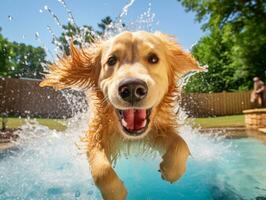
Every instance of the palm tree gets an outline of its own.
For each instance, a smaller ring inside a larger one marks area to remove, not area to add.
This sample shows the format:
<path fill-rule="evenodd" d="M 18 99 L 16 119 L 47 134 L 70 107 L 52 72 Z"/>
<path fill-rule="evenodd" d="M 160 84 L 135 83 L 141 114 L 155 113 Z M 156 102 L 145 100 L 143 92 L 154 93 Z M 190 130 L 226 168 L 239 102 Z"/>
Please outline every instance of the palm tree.
<path fill-rule="evenodd" d="M 96 32 L 100 35 L 102 35 L 108 27 L 108 25 L 110 25 L 113 21 L 110 16 L 106 16 L 108 17 L 103 18 L 99 24 L 98 22 L 98 27 L 102 30 Z"/>

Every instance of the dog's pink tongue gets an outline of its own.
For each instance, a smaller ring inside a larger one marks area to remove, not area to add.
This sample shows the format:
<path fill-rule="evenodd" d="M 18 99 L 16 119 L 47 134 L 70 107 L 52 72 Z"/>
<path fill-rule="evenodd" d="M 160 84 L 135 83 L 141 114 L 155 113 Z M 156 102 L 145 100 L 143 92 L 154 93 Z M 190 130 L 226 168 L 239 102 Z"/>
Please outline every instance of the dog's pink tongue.
<path fill-rule="evenodd" d="M 134 130 L 134 109 L 127 109 L 129 110 L 124 110 L 123 113 L 123 117 L 127 124 L 126 127 L 128 130 Z"/>
<path fill-rule="evenodd" d="M 146 110 L 144 109 L 140 109 L 136 110 L 132 109 L 128 109 L 128 110 L 123 111 L 123 117 L 127 124 L 127 127 L 125 127 L 129 130 L 137 130 L 141 129 L 145 127 L 146 114 Z"/>
<path fill-rule="evenodd" d="M 137 130 L 144 128 L 146 124 L 145 119 L 146 121 L 146 110 L 144 109 L 138 109 L 140 110 L 135 110 L 135 116 L 134 121 L 135 119 L 134 124 L 134 129 Z"/>

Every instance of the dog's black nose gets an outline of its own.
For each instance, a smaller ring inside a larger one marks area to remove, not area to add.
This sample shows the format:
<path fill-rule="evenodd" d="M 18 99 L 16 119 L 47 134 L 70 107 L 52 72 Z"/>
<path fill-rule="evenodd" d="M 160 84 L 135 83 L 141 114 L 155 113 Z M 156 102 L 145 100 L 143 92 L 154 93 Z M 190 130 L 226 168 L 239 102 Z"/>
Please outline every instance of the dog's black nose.
<path fill-rule="evenodd" d="M 147 94 L 148 90 L 147 84 L 143 81 L 139 79 L 135 78 L 129 78 L 120 82 L 118 90 L 120 97 L 124 100 L 132 104 L 133 104 L 145 98 Z"/>

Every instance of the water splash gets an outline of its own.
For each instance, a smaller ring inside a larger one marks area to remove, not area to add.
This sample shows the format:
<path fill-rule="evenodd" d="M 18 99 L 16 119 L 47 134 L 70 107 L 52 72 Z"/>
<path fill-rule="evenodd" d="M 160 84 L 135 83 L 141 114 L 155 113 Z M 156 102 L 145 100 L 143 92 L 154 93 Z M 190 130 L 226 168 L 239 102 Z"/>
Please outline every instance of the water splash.
<path fill-rule="evenodd" d="M 118 18 L 121 19 L 128 14 L 128 9 L 132 6 L 135 1 L 136 0 L 130 0 L 123 8 L 121 13 L 120 13 Z"/>
<path fill-rule="evenodd" d="M 155 30 L 154 29 L 159 22 L 155 20 L 155 13 L 153 13 L 151 7 L 151 3 L 148 3 L 148 7 L 146 11 L 134 20 L 126 23 L 124 18 L 128 15 L 128 11 L 131 6 L 133 5 L 134 1 L 135 0 L 130 0 L 122 10 L 121 12 L 115 20 L 109 25 L 108 25 L 106 30 L 103 35 L 103 38 L 106 39 L 110 38 L 124 31 L 139 31 L 139 30 L 151 32 Z"/>
<path fill-rule="evenodd" d="M 62 5 L 66 12 L 68 16 L 68 20 L 69 22 L 77 27 L 78 27 L 76 23 L 75 22 L 74 16 L 73 15 L 71 11 L 64 0 L 58 0 L 58 2 Z"/>
<path fill-rule="evenodd" d="M 36 32 L 34 33 L 35 39 L 36 40 L 40 43 L 42 47 L 48 55 L 52 56 L 51 57 L 53 61 L 54 59 L 54 55 L 51 51 L 41 39 L 40 36 L 39 32 Z M 45 72 L 47 69 L 47 65 L 42 65 L 42 66 Z"/>
<path fill-rule="evenodd" d="M 213 131 L 208 133 L 202 134 L 200 133 L 198 128 L 192 128 L 191 124 L 185 124 L 182 125 L 179 129 L 179 133 L 181 133 L 181 135 L 185 140 L 190 148 L 192 158 L 198 161 L 203 162 L 209 162 L 207 161 L 216 162 L 228 162 L 227 158 L 229 153 L 233 153 L 235 151 L 234 149 L 229 142 L 224 140 L 225 138 L 224 134 L 220 133 L 223 131 Z"/>
<path fill-rule="evenodd" d="M 152 12 L 152 5 L 150 2 L 148 5 L 148 9 L 144 13 L 137 17 L 138 18 L 134 21 L 129 23 L 130 30 L 135 30 L 133 31 L 141 30 L 145 30 L 149 32 L 153 32 L 155 27 L 159 24 L 159 21 L 155 18 L 156 16 L 154 12 Z"/>
<path fill-rule="evenodd" d="M 99 192 L 92 180 L 87 161 L 86 154 L 86 146 L 82 147 L 79 142 L 81 137 L 86 132 L 89 112 L 82 111 L 73 118 L 66 120 L 67 129 L 63 132 L 49 129 L 41 125 L 35 120 L 27 120 L 25 125 L 17 132 L 20 136 L 18 140 L 13 142 L 15 147 L 0 153 L 0 176 L 1 180 L 0 187 L 0 199 L 14 199 L 18 198 L 27 200 L 34 199 L 41 199 L 45 200 L 56 199 L 101 199 Z M 232 155 L 232 148 L 220 138 L 211 136 L 203 136 L 189 126 L 182 126 L 180 129 L 183 138 L 188 142 L 192 155 L 190 159 L 196 166 L 202 165 L 199 172 L 193 171 L 187 172 L 190 177 L 184 184 L 186 185 L 196 178 L 200 180 L 204 177 L 205 169 L 211 166 L 223 166 L 227 161 L 228 155 Z M 132 146 L 124 146 L 119 159 L 113 158 L 118 161 L 117 170 L 118 173 L 122 173 L 122 179 L 130 186 L 134 183 L 145 182 L 145 180 L 150 180 L 151 176 L 156 177 L 156 169 L 160 160 L 159 154 L 154 151 L 151 157 L 146 154 L 141 154 L 138 152 L 153 152 L 144 145 L 137 145 L 138 151 L 132 152 Z M 133 164 L 128 164 L 128 161 L 137 158 L 134 169 L 128 174 L 133 174 L 134 178 L 123 178 L 128 176 L 125 170 Z M 139 173 L 143 173 L 143 170 L 151 175 L 143 179 Z M 163 182 L 156 179 L 158 185 L 162 184 Z M 144 166 L 149 162 L 148 169 Z M 133 157 L 128 155 L 133 152 Z M 177 186 L 183 183 L 177 183 Z M 137 186 L 131 187 L 131 190 Z M 137 199 L 132 197 L 128 199 Z M 136 188 L 135 190 L 142 191 Z"/>
<path fill-rule="evenodd" d="M 113 22 L 108 25 L 103 35 L 102 36 L 103 39 L 107 39 L 113 37 L 113 36 L 118 34 L 124 31 L 129 30 L 126 26 L 124 22 L 124 17 L 126 17 L 128 13 L 128 9 L 132 6 L 135 1 L 136 0 L 129 0 L 127 4 L 123 7 L 120 13 Z M 132 29 L 131 31 L 133 31 Z"/>
<path fill-rule="evenodd" d="M 80 132 L 84 131 L 84 121 L 79 119 L 79 124 L 76 123 L 77 127 L 68 128 L 68 130 L 64 132 L 60 132 L 48 129 L 48 128 L 37 123 L 36 121 L 30 120 L 18 131 L 20 138 L 18 141 L 14 142 L 15 148 L 0 153 L 0 174 L 1 178 L 0 191 L 0 199 L 76 199 L 99 199 L 99 193 L 92 182 L 91 176 L 87 167 L 87 163 L 85 154 L 80 154 L 76 147 L 74 142 L 79 140 L 79 135 L 72 135 L 76 128 L 78 128 Z M 1 184 L 5 182 L 5 186 Z"/>
<path fill-rule="evenodd" d="M 57 16 L 51 9 L 52 8 L 49 8 L 46 4 L 44 7 L 44 10 L 47 10 L 48 12 L 53 18 L 56 23 L 59 27 L 62 27 L 62 24 Z"/>
<path fill-rule="evenodd" d="M 14 199 L 18 198 L 25 199 L 100 199 L 99 193 L 92 181 L 87 162 L 86 155 L 86 146 L 80 149 L 74 144 L 79 143 L 81 137 L 86 132 L 90 115 L 85 96 L 83 94 L 68 90 L 62 92 L 66 99 L 74 117 L 70 119 L 66 120 L 67 129 L 63 132 L 51 130 L 33 120 L 28 121 L 18 132 L 20 139 L 14 142 L 14 148 L 6 151 L 0 155 L 0 176 L 1 180 L 0 189 L 0 199 Z M 187 142 L 190 148 L 192 154 L 193 160 L 202 163 L 216 162 L 217 165 L 228 162 L 227 157 L 233 150 L 229 143 L 225 144 L 222 137 L 215 137 L 207 135 L 200 135 L 197 130 L 186 124 L 185 119 L 188 117 L 178 107 L 179 111 L 179 120 L 182 125 L 179 130 L 182 136 Z M 124 27 L 124 17 L 127 16 L 129 8 L 133 5 L 134 0 L 130 0 L 124 7 L 116 19 L 107 29 L 103 36 L 104 38 L 108 38 L 125 30 L 144 30 L 151 31 L 154 23 L 156 25 L 155 15 L 151 9 L 150 3 L 147 10 L 134 21 Z M 86 43 L 85 38 L 87 32 L 91 32 L 94 38 L 98 35 L 84 26 L 79 33 L 72 38 L 82 43 Z M 58 39 L 51 26 L 47 25 L 47 30 L 51 35 L 53 43 L 56 47 L 56 53 L 60 55 L 61 44 Z M 58 0 L 65 10 L 68 16 L 68 21 L 77 26 L 71 11 L 68 7 L 64 0 Z M 47 10 L 59 27 L 62 27 L 60 20 L 57 16 L 48 6 L 44 6 L 44 10 Z M 35 37 L 42 45 L 49 54 L 53 57 L 52 52 L 48 50 L 41 40 L 39 32 L 35 32 Z M 129 148 L 124 150 L 120 155 L 127 158 L 130 152 Z M 143 145 L 137 148 L 144 148 L 140 152 L 151 151 Z M 155 154 L 155 160 L 159 162 L 159 156 Z M 65 40 L 70 41 L 67 35 Z M 141 154 L 135 154 L 140 158 Z M 43 63 L 44 68 L 48 67 Z M 44 12 L 41 8 L 40 13 Z"/>
<path fill-rule="evenodd" d="M 50 34 L 51 34 L 52 38 L 52 44 L 56 45 L 55 46 L 55 49 L 54 50 L 56 54 L 56 55 L 60 57 L 64 55 L 63 50 L 62 52 L 63 47 L 62 43 L 61 43 L 52 29 L 51 26 L 47 26 L 47 29 Z"/>
<path fill-rule="evenodd" d="M 129 8 L 134 4 L 135 0 L 129 0 L 127 4 L 122 8 L 120 13 L 110 25 L 108 25 L 103 35 L 100 36 L 98 33 L 90 29 L 86 26 L 78 26 L 71 10 L 68 6 L 65 0 L 58 0 L 58 1 L 65 11 L 67 15 L 68 22 L 76 28 L 77 32 L 71 37 L 65 34 L 64 38 L 69 45 L 71 41 L 75 41 L 85 47 L 89 46 L 91 41 L 94 41 L 94 39 L 107 39 L 117 34 L 127 30 L 130 31 L 144 30 L 149 31 L 153 31 L 153 27 L 159 23 L 155 21 L 155 14 L 151 10 L 151 3 L 149 3 L 147 11 L 142 14 L 135 20 L 131 22 L 125 23 L 125 18 L 128 14 Z M 53 29 L 51 25 L 47 25 L 47 29 L 50 34 L 52 39 L 51 38 L 52 43 L 55 47 L 54 51 L 59 57 L 65 54 L 63 45 L 59 38 L 52 29 Z M 65 31 L 62 23 L 59 17 L 53 11 L 48 5 L 45 5 L 44 8 L 39 10 L 40 13 L 47 11 L 54 20 L 57 26 L 64 31 Z M 56 57 L 53 55 L 51 56 L 51 51 L 45 48 L 50 56 L 53 58 Z M 37 37 L 39 42 L 39 36 Z M 87 40 L 89 36 L 89 41 Z M 43 47 L 44 45 L 41 43 Z"/>

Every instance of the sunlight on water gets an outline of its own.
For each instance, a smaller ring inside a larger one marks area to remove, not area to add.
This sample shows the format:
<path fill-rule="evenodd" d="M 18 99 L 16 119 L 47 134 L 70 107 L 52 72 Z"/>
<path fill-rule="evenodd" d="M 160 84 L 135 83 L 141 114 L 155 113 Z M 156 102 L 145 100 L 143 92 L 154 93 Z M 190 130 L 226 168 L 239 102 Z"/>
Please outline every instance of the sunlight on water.
<path fill-rule="evenodd" d="M 80 139 L 88 129 L 89 110 L 84 96 L 69 90 L 62 92 L 72 110 L 74 117 L 66 121 L 68 129 L 63 132 L 59 132 L 38 124 L 36 120 L 29 120 L 18 132 L 20 137 L 13 148 L 0 152 L 0 200 L 15 199 L 21 200 L 36 199 L 57 199 L 101 199 L 100 195 L 91 178 L 86 156 L 86 148 L 80 143 Z M 171 185 L 161 180 L 160 175 L 157 171 L 161 159 L 157 154 L 153 159 L 139 155 L 131 157 L 126 154 L 117 161 L 116 170 L 129 189 L 129 199 L 229 199 L 241 199 L 241 193 L 251 198 L 266 194 L 265 190 L 266 177 L 259 172 L 264 165 L 266 170 L 266 162 L 259 160 L 250 152 L 245 151 L 242 139 L 237 142 L 228 140 L 220 136 L 199 134 L 198 130 L 185 123 L 186 115 L 178 107 L 181 126 L 178 131 L 187 142 L 190 148 L 192 155 L 189 160 L 187 173 L 180 181 Z M 123 18 L 127 15 L 129 9 L 133 4 L 135 0 L 129 0 L 113 23 L 108 28 L 103 37 L 108 38 L 124 30 L 142 30 L 151 31 L 156 25 L 155 15 L 151 10 L 151 4 L 148 4 L 148 10 L 131 23 L 125 27 Z M 61 55 L 65 52 L 60 52 L 61 44 L 53 30 L 52 25 L 47 25 L 47 29 L 51 36 L 53 43 L 56 47 L 55 52 L 47 49 L 41 40 L 39 31 L 35 33 L 35 37 L 42 45 L 52 58 L 57 54 Z M 64 0 L 57 0 L 65 10 L 68 17 L 68 21 L 76 26 L 75 20 L 71 11 Z M 57 26 L 62 27 L 61 21 L 47 4 L 40 12 L 47 11 L 53 18 Z M 247 141 L 244 145 L 260 148 L 261 153 L 265 150 L 264 146 L 257 142 Z M 82 29 L 80 33 L 73 38 L 84 44 L 86 29 Z M 241 157 L 243 153 L 246 158 L 253 159 L 254 163 L 260 162 L 261 166 L 253 166 Z M 237 170 L 239 166 L 240 173 L 245 174 L 240 176 Z M 245 185 L 252 185 L 248 190 Z M 70 38 L 65 39 L 70 43 Z M 252 169 L 258 170 L 253 173 Z M 92 33 L 96 38 L 96 33 Z M 237 144 L 241 146 L 239 149 Z"/>
<path fill-rule="evenodd" d="M 193 129 L 190 125 L 184 125 L 180 127 L 179 132 L 180 132 L 182 137 L 186 140 L 190 148 L 192 158 L 196 160 L 203 161 L 210 161 L 215 160 L 224 161 L 225 157 L 224 158 L 225 155 L 233 150 L 228 143 L 226 145 L 224 142 L 224 138 L 221 136 L 215 135 L 215 133 L 206 134 L 204 135 L 199 133 L 197 129 Z"/>
<path fill-rule="evenodd" d="M 16 147 L 0 155 L 0 175 L 1 179 L 0 188 L 0 199 L 74 199 L 98 199 L 99 195 L 91 179 L 85 154 L 78 151 L 78 150 L 75 144 L 79 139 L 78 134 L 85 131 L 84 124 L 72 121 L 77 125 L 75 127 L 71 127 L 63 133 L 54 131 L 47 128 L 36 123 L 30 122 L 20 128 L 22 129 L 19 133 L 21 137 L 16 143 Z"/>

